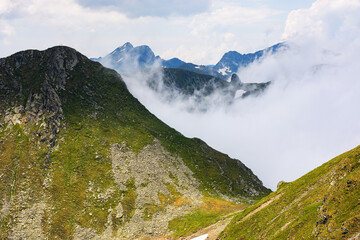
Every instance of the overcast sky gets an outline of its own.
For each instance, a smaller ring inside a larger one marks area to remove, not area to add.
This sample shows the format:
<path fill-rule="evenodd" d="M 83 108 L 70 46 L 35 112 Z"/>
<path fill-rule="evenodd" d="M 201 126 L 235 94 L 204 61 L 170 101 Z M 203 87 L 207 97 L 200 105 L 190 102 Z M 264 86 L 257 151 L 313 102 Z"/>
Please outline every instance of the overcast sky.
<path fill-rule="evenodd" d="M 311 6 L 312 0 L 195 0 L 89 0 L 0 0 L 0 57 L 4 57 L 21 50 L 28 49 L 44 49 L 56 45 L 64 45 L 71 46 L 89 57 L 103 56 L 128 41 L 135 45 L 149 45 L 156 54 L 164 58 L 178 57 L 184 60 L 200 64 L 215 64 L 225 52 L 232 50 L 243 52 L 252 52 L 277 43 L 281 41 L 286 19 L 290 11 Z"/>

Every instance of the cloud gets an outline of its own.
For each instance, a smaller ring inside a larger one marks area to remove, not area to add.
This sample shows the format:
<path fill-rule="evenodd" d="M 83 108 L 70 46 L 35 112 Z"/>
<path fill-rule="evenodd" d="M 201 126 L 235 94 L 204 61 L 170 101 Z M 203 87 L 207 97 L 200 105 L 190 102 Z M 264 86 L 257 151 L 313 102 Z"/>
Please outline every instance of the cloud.
<path fill-rule="evenodd" d="M 114 11 L 96 10 L 84 8 L 72 0 L 13 0 L 9 1 L 1 2 L 0 9 L 1 12 L 0 19 L 2 26 L 0 32 L 3 42 L 6 41 L 6 46 L 0 50 L 1 56 L 5 56 L 24 49 L 44 49 L 56 45 L 67 45 L 73 47 L 82 52 L 91 56 L 91 52 L 97 50 L 101 45 L 105 50 L 110 39 L 114 43 L 115 36 L 106 38 L 106 35 L 110 35 L 122 30 L 124 26 L 130 25 L 131 21 L 123 14 Z"/>
<path fill-rule="evenodd" d="M 215 64 L 226 51 L 233 50 L 244 52 L 257 50 L 277 43 L 282 33 L 285 13 L 277 14 L 269 8 L 260 8 L 264 11 L 257 11 L 255 7 L 243 7 L 239 1 L 220 0 L 192 1 L 166 1 L 163 5 L 160 1 L 143 1 L 117 1 L 117 3 L 126 5 L 137 4 L 136 8 L 128 10 L 141 11 L 163 11 L 165 15 L 157 14 L 143 14 L 139 17 L 131 16 L 125 11 L 120 11 L 118 7 L 110 7 L 111 1 L 105 7 L 97 7 L 79 3 L 77 0 L 1 0 L 0 5 L 0 19 L 6 22 L 13 30 L 14 34 L 7 37 L 6 47 L 0 49 L 0 55 L 5 56 L 27 48 L 44 49 L 51 46 L 62 44 L 71 46 L 90 57 L 96 57 L 103 56 L 124 43 L 129 41 L 135 45 L 149 45 L 159 55 L 165 58 L 179 57 L 187 61 L 205 64 Z M 203 21 L 209 21 L 209 26 L 204 25 Z M 187 10 L 181 8 L 189 8 L 189 14 L 185 14 Z M 229 33 L 234 35 L 231 40 Z M 101 4 L 104 1 L 96 1 Z M 157 6 L 162 4 L 163 8 Z"/>
<path fill-rule="evenodd" d="M 92 0 L 77 0 L 81 5 L 86 7 L 93 8 L 105 8 L 114 9 L 125 14 L 131 18 L 135 18 L 143 16 L 148 16 L 167 17 L 173 15 L 184 15 L 184 16 L 196 14 L 200 12 L 206 11 L 210 5 L 211 0 L 195 0 L 197 1 L 189 0 L 124 0 L 120 1 L 116 0 L 108 0 L 104 1 Z"/>
<path fill-rule="evenodd" d="M 294 11 L 290 13 L 286 22 L 285 30 L 282 38 L 299 41 L 308 41 L 312 38 L 315 38 L 322 42 L 322 44 L 326 44 L 324 47 L 336 48 L 338 46 L 339 41 L 349 41 L 351 42 L 358 39 L 360 27 L 360 20 L 359 16 L 360 2 L 359 0 L 350 0 L 344 1 L 334 0 L 316 0 L 309 9 L 302 9 Z M 328 45 L 334 43 L 336 45 Z"/>
<path fill-rule="evenodd" d="M 220 27 L 225 27 L 230 28 L 237 25 L 247 25 L 261 22 L 265 19 L 271 16 L 281 13 L 280 11 L 275 10 L 268 8 L 263 7 L 259 8 L 245 7 L 238 3 L 226 2 L 215 2 L 212 7 L 211 11 L 199 14 L 193 18 L 191 25 L 194 34 L 201 34 L 203 30 L 214 29 Z"/>
<path fill-rule="evenodd" d="M 12 1 L 8 0 L 2 0 L 4 1 L 0 1 L 0 42 L 3 44 L 8 42 L 8 38 L 14 35 L 15 35 L 15 30 L 9 22 L 5 17 L 11 10 L 14 6 L 13 7 L 14 3 Z"/>
<path fill-rule="evenodd" d="M 15 34 L 15 30 L 13 28 L 9 23 L 5 21 L 0 19 L 0 39 L 6 40 L 9 37 Z"/>
<path fill-rule="evenodd" d="M 360 19 L 358 1 L 324 0 L 317 0 L 309 9 L 299 10 L 289 14 L 284 35 L 290 46 L 288 50 L 262 59 L 239 72 L 241 80 L 245 82 L 261 82 L 272 81 L 272 85 L 263 96 L 255 98 L 247 98 L 232 105 L 223 107 L 215 104 L 208 112 L 187 111 L 194 102 L 181 100 L 168 103 L 144 88 L 139 84 L 135 86 L 133 79 L 125 77 L 131 91 L 148 109 L 165 122 L 189 137 L 200 137 L 213 147 L 241 160 L 263 180 L 266 186 L 276 189 L 277 182 L 281 180 L 292 181 L 339 154 L 360 144 L 360 121 L 360 109 L 357 105 L 360 101 L 360 83 L 358 79 L 360 64 L 357 50 L 360 49 Z"/>
<path fill-rule="evenodd" d="M 0 17 L 3 13 L 4 14 L 11 8 L 12 4 L 13 3 L 9 0 L 3 0 L 1 1 L 0 2 Z"/>
<path fill-rule="evenodd" d="M 284 12 L 266 7 L 255 8 L 250 6 L 244 7 L 240 1 L 226 1 L 214 0 L 209 10 L 195 15 L 191 19 L 181 22 L 182 26 L 188 26 L 186 32 L 187 38 L 183 38 L 181 43 L 168 48 L 160 55 L 165 58 L 178 57 L 186 61 L 191 61 L 200 64 L 216 64 L 221 58 L 224 53 L 233 50 L 244 52 L 255 51 L 277 43 L 279 37 L 275 40 L 274 36 L 281 35 L 282 30 L 280 16 Z"/>

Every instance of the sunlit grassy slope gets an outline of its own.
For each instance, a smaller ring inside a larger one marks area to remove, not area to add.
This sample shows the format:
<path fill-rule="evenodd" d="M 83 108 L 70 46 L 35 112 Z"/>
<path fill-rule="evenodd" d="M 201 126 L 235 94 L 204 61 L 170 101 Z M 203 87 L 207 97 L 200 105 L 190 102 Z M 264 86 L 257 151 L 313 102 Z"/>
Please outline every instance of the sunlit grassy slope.
<path fill-rule="evenodd" d="M 283 183 L 276 192 L 272 193 L 234 218 L 233 220 L 221 235 L 221 239 L 351 239 L 360 239 L 360 146 L 335 158 L 312 171 L 295 181 L 290 183 Z"/>

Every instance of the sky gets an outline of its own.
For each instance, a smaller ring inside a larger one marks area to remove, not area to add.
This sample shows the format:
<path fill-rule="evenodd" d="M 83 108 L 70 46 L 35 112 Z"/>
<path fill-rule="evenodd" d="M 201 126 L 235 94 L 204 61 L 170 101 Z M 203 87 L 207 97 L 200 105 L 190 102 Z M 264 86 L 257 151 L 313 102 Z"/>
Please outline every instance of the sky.
<path fill-rule="evenodd" d="M 225 52 L 232 50 L 243 52 L 253 52 L 268 47 L 281 41 L 286 19 L 290 11 L 311 6 L 312 0 L 295 0 L 291 1 L 277 0 L 135 0 L 105 0 L 101 1 L 93 0 L 0 0 L 0 57 L 4 57 L 21 50 L 30 49 L 44 49 L 57 45 L 64 45 L 71 46 L 89 57 L 97 57 L 105 55 L 126 42 L 130 42 L 134 45 L 149 45 L 156 54 L 166 59 L 177 57 L 185 61 L 200 64 L 216 64 Z"/>
<path fill-rule="evenodd" d="M 125 81 L 133 95 L 159 118 L 188 137 L 199 137 L 214 148 L 240 160 L 260 178 L 266 186 L 274 190 L 279 180 L 292 181 L 334 157 L 359 145 L 360 141 L 360 93 L 360 57 L 360 0 L 296 0 L 292 1 L 278 0 L 199 0 L 195 1 L 179 0 L 126 0 L 122 1 L 68 0 L 0 0 L 0 58 L 25 49 L 44 49 L 56 45 L 71 46 L 89 57 L 103 56 L 128 41 L 135 46 L 145 44 L 150 46 L 155 53 L 166 59 L 175 57 L 198 64 L 215 64 L 226 51 L 233 50 L 241 52 L 253 52 L 283 41 L 287 42 L 289 49 L 263 58 L 238 72 L 242 82 L 273 82 L 262 96 L 237 101 L 231 105 L 219 105 L 216 93 L 208 99 L 208 112 L 187 110 L 196 108 L 193 101 L 179 97 L 170 103 L 164 100 L 164 96 L 155 93 L 144 85 L 147 76 L 141 75 L 124 76 Z M 161 81 L 161 70 L 154 68 L 157 72 Z"/>

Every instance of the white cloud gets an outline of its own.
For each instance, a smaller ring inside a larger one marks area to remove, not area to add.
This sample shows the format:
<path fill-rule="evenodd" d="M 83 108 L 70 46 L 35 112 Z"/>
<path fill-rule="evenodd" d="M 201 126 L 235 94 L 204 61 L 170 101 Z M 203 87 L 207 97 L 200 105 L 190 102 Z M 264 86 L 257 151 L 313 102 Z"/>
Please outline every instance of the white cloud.
<path fill-rule="evenodd" d="M 30 0 L 26 1 L 22 0 L 14 0 L 14 3 L 10 13 L 12 15 L 19 19 L 28 19 L 42 25 L 48 25 L 54 27 L 71 26 L 75 28 L 83 25 L 96 24 L 97 22 L 104 23 L 126 22 L 128 20 L 125 16 L 114 11 L 96 11 L 84 8 L 79 5 L 73 0 Z"/>
<path fill-rule="evenodd" d="M 110 32 L 127 26 L 132 22 L 126 16 L 115 11 L 95 10 L 85 8 L 79 5 L 73 0 L 14 0 L 6 6 L 6 12 L 2 17 L 3 21 L 12 28 L 12 32 L 17 34 L 7 35 L 7 47 L 0 50 L 0 55 L 5 56 L 17 51 L 30 48 L 34 49 L 44 49 L 56 45 L 64 44 L 75 48 L 83 53 L 88 54 L 97 50 L 99 46 L 106 48 L 108 41 L 115 42 L 114 38 L 105 38 L 105 42 L 94 45 L 94 38 L 104 40 L 105 31 Z"/>
<path fill-rule="evenodd" d="M 2 35 L 6 37 L 9 36 L 13 35 L 15 32 L 11 25 L 10 25 L 5 21 L 0 20 L 0 36 Z"/>
<path fill-rule="evenodd" d="M 95 8 L 103 8 L 114 9 L 125 14 L 130 17 L 152 16 L 166 17 L 172 15 L 192 15 L 204 11 L 206 11 L 210 4 L 211 0 L 195 0 L 197 1 L 189 0 L 121 0 L 123 1 L 113 0 L 100 1 L 96 0 L 77 0 L 80 4 L 86 7 Z"/>
<path fill-rule="evenodd" d="M 279 16 L 284 12 L 264 7 L 258 8 L 242 6 L 240 2 L 230 1 L 219 1 L 213 1 L 209 11 L 197 14 L 193 18 L 185 20 L 182 24 L 188 26 L 187 34 L 190 38 L 182 38 L 182 44 L 172 47 L 170 47 L 161 54 L 166 58 L 178 57 L 186 61 L 190 61 L 200 64 L 216 64 L 225 52 L 232 50 L 236 50 L 242 52 L 249 52 L 261 49 L 277 43 L 279 38 L 274 36 L 280 36 L 282 29 Z"/>
<path fill-rule="evenodd" d="M 349 0 L 345 1 L 337 0 L 318 0 L 308 9 L 302 9 L 291 12 L 287 20 L 283 38 L 286 39 L 301 41 L 305 40 L 308 41 L 312 38 L 320 39 L 325 46 L 323 47 L 329 47 L 333 48 L 340 45 L 329 46 L 328 44 L 337 43 L 342 40 L 349 41 L 354 41 L 358 37 L 358 33 L 360 29 L 360 20 L 359 16 L 360 2 L 359 0 Z"/>
<path fill-rule="evenodd" d="M 231 28 L 237 26 L 254 24 L 255 23 L 263 22 L 263 20 L 271 16 L 281 13 L 280 11 L 274 10 L 267 8 L 257 8 L 243 7 L 240 3 L 224 2 L 215 2 L 212 7 L 211 11 L 199 14 L 194 17 L 191 23 L 191 26 L 194 34 L 202 34 L 204 31 L 213 30 L 217 27 L 224 27 Z"/>
<path fill-rule="evenodd" d="M 152 16 L 139 17 L 129 17 L 129 13 L 121 12 L 116 8 L 106 7 L 102 8 L 94 7 L 86 7 L 73 0 L 2 0 L 0 10 L 3 14 L 0 18 L 17 33 L 7 37 L 8 41 L 5 48 L 0 49 L 0 55 L 5 56 L 20 50 L 30 48 L 43 49 L 55 45 L 64 44 L 75 48 L 90 57 L 103 56 L 129 40 L 135 45 L 147 44 L 152 48 L 155 53 L 165 58 L 180 57 L 187 61 L 205 64 L 214 64 L 220 59 L 224 52 L 235 50 L 243 52 L 254 51 L 276 43 L 280 37 L 282 30 L 281 14 L 276 16 L 276 11 L 264 7 L 259 10 L 250 7 L 244 8 L 239 2 L 226 0 L 198 1 L 192 1 L 186 4 L 182 1 L 166 1 L 164 9 L 168 8 L 169 15 L 165 18 L 160 14 Z M 155 6 L 151 6 L 152 0 L 142 1 L 144 8 L 155 9 L 162 2 L 153 0 Z M 186 11 L 181 9 L 180 5 L 197 10 L 191 14 L 177 14 L 171 11 Z M 120 4 L 136 4 L 141 5 L 139 1 L 116 1 Z M 233 39 L 229 38 L 229 33 L 234 35 Z M 202 21 L 209 22 L 209 27 Z M 114 2 L 109 0 L 108 5 Z"/>
<path fill-rule="evenodd" d="M 3 45 L 4 44 L 8 43 L 8 37 L 12 36 L 15 34 L 15 30 L 8 21 L 7 21 L 5 17 L 11 10 L 14 6 L 14 2 L 13 2 L 9 0 L 4 0 L 0 1 L 0 41 Z"/>
<path fill-rule="evenodd" d="M 3 0 L 1 1 L 0 2 L 0 17 L 3 14 L 7 13 L 11 8 L 13 4 L 12 1 L 8 0 Z"/>

